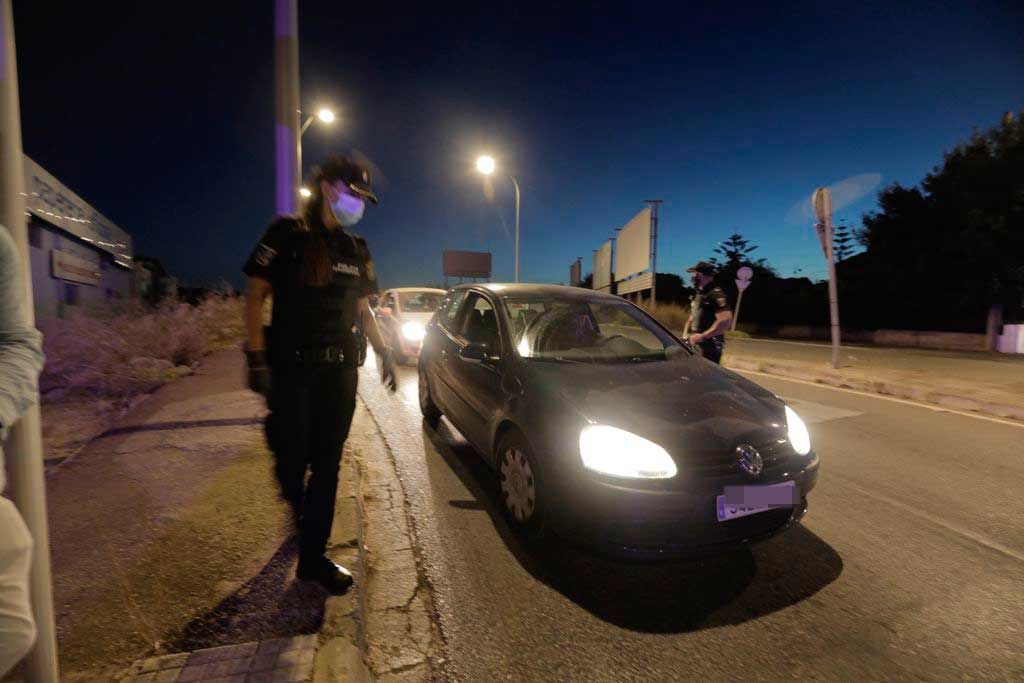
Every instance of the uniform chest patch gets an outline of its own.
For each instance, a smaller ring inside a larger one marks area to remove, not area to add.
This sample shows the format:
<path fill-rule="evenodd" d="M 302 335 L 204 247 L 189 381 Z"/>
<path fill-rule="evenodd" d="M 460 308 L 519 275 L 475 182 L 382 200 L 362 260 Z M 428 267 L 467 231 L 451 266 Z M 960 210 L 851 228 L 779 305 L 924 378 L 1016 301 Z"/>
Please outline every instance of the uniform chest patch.
<path fill-rule="evenodd" d="M 344 263 L 335 263 L 333 270 L 337 273 L 340 273 L 356 277 L 360 276 L 359 268 L 355 265 Z"/>

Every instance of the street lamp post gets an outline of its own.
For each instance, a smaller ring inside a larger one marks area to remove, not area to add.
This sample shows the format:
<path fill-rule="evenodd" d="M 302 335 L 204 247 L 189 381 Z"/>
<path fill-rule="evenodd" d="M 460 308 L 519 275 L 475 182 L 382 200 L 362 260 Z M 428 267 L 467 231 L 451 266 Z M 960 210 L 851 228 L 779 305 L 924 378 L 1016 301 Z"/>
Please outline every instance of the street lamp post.
<path fill-rule="evenodd" d="M 302 180 L 302 147 L 301 138 L 311 125 L 315 119 L 319 119 L 323 123 L 328 124 L 333 123 L 336 117 L 332 110 L 325 108 L 321 108 L 314 114 L 310 114 L 300 128 L 298 138 L 297 146 L 298 168 L 298 174 L 296 182 L 301 184 Z M 307 198 L 312 194 L 306 187 L 299 187 L 299 193 L 303 199 Z M 297 115 L 301 120 L 302 112 L 297 110 Z"/>
<path fill-rule="evenodd" d="M 516 179 L 510 173 L 509 178 L 514 186 L 515 194 L 515 235 L 514 258 L 514 282 L 519 283 L 520 249 L 520 198 L 521 194 L 519 185 Z M 493 157 L 487 155 L 483 155 L 477 158 L 476 165 L 477 171 L 486 176 L 492 175 L 496 168 L 496 163 Z"/>

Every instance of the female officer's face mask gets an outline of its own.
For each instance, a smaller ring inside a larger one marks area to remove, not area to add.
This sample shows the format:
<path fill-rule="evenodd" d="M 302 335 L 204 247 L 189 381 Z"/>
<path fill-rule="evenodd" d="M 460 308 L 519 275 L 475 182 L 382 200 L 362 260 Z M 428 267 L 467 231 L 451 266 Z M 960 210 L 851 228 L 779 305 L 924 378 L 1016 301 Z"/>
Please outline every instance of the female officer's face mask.
<path fill-rule="evenodd" d="M 365 206 L 365 202 L 361 199 L 345 192 L 338 192 L 335 198 L 329 202 L 332 212 L 341 225 L 345 227 L 350 227 L 354 225 L 362 218 Z"/>

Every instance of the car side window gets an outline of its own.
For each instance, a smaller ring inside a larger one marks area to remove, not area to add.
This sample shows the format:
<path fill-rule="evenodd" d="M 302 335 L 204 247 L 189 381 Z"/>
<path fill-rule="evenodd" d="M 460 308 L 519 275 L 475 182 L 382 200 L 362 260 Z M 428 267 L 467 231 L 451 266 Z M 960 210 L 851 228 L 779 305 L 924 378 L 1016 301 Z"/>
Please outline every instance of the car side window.
<path fill-rule="evenodd" d="M 454 334 L 458 334 L 456 327 L 459 314 L 466 297 L 467 292 L 463 290 L 451 294 L 444 310 L 439 317 L 439 321 L 441 325 Z"/>
<path fill-rule="evenodd" d="M 492 353 L 500 353 L 500 339 L 496 311 L 490 302 L 480 294 L 473 294 L 467 302 L 467 312 L 462 324 L 462 336 L 471 343 L 481 343 L 486 344 Z"/>

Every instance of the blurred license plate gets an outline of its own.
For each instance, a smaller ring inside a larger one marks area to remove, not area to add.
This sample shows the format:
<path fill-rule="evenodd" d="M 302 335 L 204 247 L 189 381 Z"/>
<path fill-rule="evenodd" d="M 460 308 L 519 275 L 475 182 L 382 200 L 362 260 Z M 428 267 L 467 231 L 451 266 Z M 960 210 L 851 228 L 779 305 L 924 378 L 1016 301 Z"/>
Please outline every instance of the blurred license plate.
<path fill-rule="evenodd" d="M 798 493 L 795 482 L 790 481 L 778 484 L 761 486 L 727 486 L 723 495 L 717 496 L 717 519 L 721 522 L 762 512 L 782 507 L 791 507 L 797 504 Z"/>

